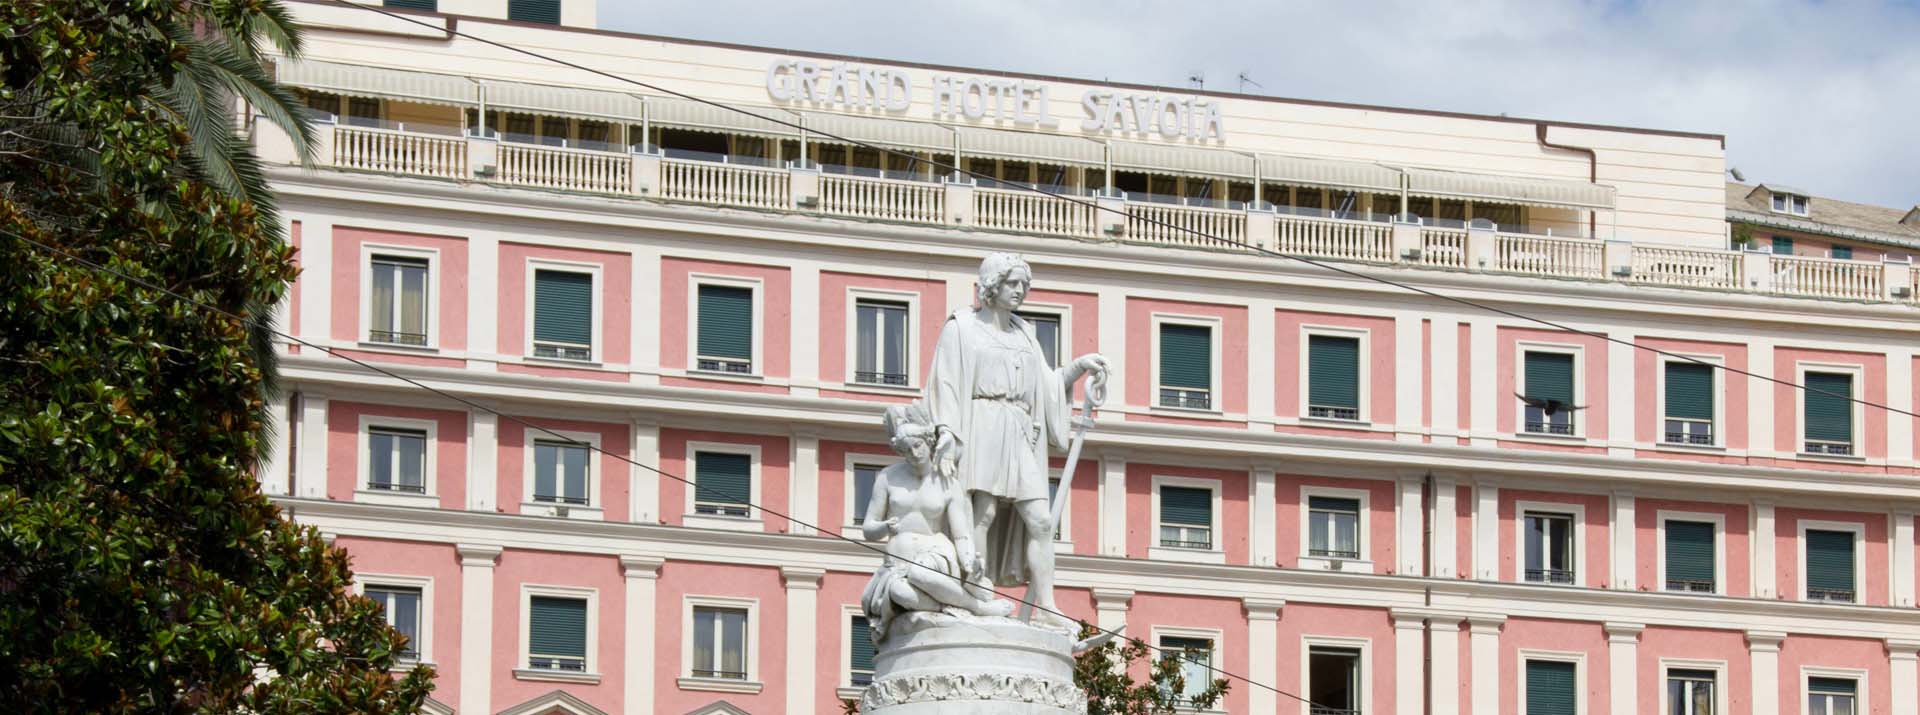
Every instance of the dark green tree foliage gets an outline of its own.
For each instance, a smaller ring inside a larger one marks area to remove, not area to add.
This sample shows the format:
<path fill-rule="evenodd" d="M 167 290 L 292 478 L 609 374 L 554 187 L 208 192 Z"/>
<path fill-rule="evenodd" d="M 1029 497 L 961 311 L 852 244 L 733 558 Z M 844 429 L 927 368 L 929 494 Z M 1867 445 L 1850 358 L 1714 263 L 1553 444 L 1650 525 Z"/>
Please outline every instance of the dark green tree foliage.
<path fill-rule="evenodd" d="M 1142 640 L 1116 638 L 1076 656 L 1075 681 L 1088 695 L 1088 715 L 1173 715 L 1180 710 L 1211 710 L 1230 689 L 1230 682 L 1223 678 L 1214 680 L 1189 701 L 1178 696 L 1185 691 L 1187 685 L 1178 655 L 1150 649 Z M 1100 632 L 1083 623 L 1080 638 L 1088 638 Z M 1134 672 L 1144 670 L 1147 676 L 1146 680 L 1135 680 Z"/>
<path fill-rule="evenodd" d="M 282 9 L 272 0 L 15 0 L 0 3 L 0 713 L 148 712 L 405 713 L 416 710 L 431 687 L 432 670 L 422 667 L 397 680 L 389 672 L 404 644 L 373 603 L 351 594 L 348 559 L 309 529 L 292 526 L 258 490 L 252 471 L 263 457 L 265 400 L 273 369 L 266 316 L 295 271 L 261 179 L 230 115 L 236 96 L 301 138 L 306 134 L 287 94 L 264 79 L 261 42 L 292 53 L 298 40 Z M 243 317 L 237 320 L 29 246 L 15 236 L 47 244 Z"/>

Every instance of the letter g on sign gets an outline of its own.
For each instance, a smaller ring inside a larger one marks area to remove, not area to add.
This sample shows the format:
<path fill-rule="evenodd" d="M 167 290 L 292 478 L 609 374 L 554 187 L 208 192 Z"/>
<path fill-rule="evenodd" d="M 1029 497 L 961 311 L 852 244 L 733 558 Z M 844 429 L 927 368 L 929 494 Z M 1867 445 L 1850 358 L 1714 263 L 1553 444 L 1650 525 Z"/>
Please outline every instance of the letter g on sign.
<path fill-rule="evenodd" d="M 797 92 L 794 60 L 778 60 L 769 65 L 766 75 L 766 87 L 770 97 L 776 100 L 785 101 L 794 99 Z"/>

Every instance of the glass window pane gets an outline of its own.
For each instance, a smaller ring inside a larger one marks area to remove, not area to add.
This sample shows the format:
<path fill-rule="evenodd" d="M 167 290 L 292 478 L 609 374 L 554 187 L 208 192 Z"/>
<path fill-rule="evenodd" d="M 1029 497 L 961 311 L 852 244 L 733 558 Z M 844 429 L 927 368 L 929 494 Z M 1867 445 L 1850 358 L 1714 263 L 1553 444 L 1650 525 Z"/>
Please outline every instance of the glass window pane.
<path fill-rule="evenodd" d="M 395 285 L 397 268 L 390 264 L 376 262 L 372 268 L 371 304 L 369 309 L 375 339 L 386 339 L 379 334 L 392 332 L 395 328 L 394 321 Z"/>
<path fill-rule="evenodd" d="M 1543 562 L 1544 521 L 1536 516 L 1530 515 L 1526 517 L 1525 567 L 1530 573 L 1546 568 Z M 1532 575 L 1528 574 L 1527 579 L 1532 580 Z"/>
<path fill-rule="evenodd" d="M 744 611 L 731 610 L 722 612 L 722 634 L 721 669 L 727 677 L 745 677 L 746 649 L 746 615 Z"/>
<path fill-rule="evenodd" d="M 535 500 L 549 500 L 558 495 L 556 488 L 559 453 L 559 446 L 551 443 L 535 442 L 535 479 L 533 492 Z"/>
<path fill-rule="evenodd" d="M 1357 553 L 1357 516 L 1350 514 L 1333 514 L 1336 545 L 1336 550 L 1345 554 Z"/>
<path fill-rule="evenodd" d="M 391 435 L 380 432 L 371 432 L 368 437 L 369 443 L 369 484 L 373 486 L 387 486 L 393 484 L 393 439 Z"/>
<path fill-rule="evenodd" d="M 421 435 L 395 436 L 394 441 L 398 449 L 399 481 L 400 486 L 420 488 L 424 486 L 425 440 Z"/>
<path fill-rule="evenodd" d="M 906 312 L 903 308 L 890 307 L 885 310 L 884 338 L 885 360 L 884 370 L 890 375 L 905 375 L 907 371 L 906 364 Z"/>
<path fill-rule="evenodd" d="M 587 496 L 588 462 L 589 450 L 579 446 L 567 446 L 563 451 L 565 480 L 563 496 L 573 500 L 585 500 Z"/>
<path fill-rule="evenodd" d="M 417 266 L 409 266 L 400 268 L 401 282 L 400 331 L 412 335 L 424 335 L 426 330 L 426 268 Z"/>
<path fill-rule="evenodd" d="M 853 486 L 854 498 L 852 507 L 853 511 L 851 523 L 858 525 L 864 522 L 866 508 L 871 500 L 873 488 L 880 468 L 868 465 L 855 465 L 853 472 Z"/>
<path fill-rule="evenodd" d="M 1312 552 L 1325 552 L 1329 547 L 1329 538 L 1331 515 L 1326 512 L 1315 511 L 1310 513 L 1309 522 L 1309 547 Z"/>
<path fill-rule="evenodd" d="M 694 651 L 692 668 L 695 676 L 707 676 L 714 669 L 714 634 L 716 618 L 716 613 L 713 609 L 696 608 L 694 614 Z"/>
<path fill-rule="evenodd" d="M 879 310 L 871 305 L 860 304 L 856 309 L 856 373 L 876 373 L 876 363 L 878 334 L 877 323 L 879 319 Z"/>

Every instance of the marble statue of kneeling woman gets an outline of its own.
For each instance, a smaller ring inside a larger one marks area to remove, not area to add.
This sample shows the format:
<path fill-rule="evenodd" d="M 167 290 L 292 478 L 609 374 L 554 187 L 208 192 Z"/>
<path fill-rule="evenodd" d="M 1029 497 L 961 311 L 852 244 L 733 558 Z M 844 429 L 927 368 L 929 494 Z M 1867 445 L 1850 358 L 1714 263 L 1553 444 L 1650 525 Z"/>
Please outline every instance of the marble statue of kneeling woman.
<path fill-rule="evenodd" d="M 978 569 L 978 558 L 973 547 L 967 501 L 957 497 L 959 486 L 950 474 L 938 473 L 934 456 L 937 433 L 924 406 L 917 402 L 891 407 L 884 417 L 892 448 L 905 459 L 878 472 L 864 515 L 863 534 L 869 541 L 886 541 L 886 559 L 866 588 L 861 601 L 878 642 L 886 637 L 892 618 L 914 612 L 1009 616 L 1014 605 L 968 583 L 966 577 Z"/>

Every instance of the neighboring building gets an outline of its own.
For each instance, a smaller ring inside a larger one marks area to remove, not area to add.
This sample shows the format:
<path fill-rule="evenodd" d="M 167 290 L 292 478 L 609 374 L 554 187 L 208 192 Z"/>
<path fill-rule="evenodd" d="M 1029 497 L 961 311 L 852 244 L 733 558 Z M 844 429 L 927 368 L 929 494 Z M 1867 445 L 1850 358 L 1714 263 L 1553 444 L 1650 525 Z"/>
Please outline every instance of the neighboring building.
<path fill-rule="evenodd" d="M 1775 254 L 1875 262 L 1884 260 L 1907 261 L 1920 252 L 1920 204 L 1903 210 L 1813 196 L 1805 190 L 1777 184 L 1748 185 L 1729 181 L 1726 185 L 1727 218 L 1737 242 L 1741 235 L 1748 237 L 1747 249 L 1769 251 Z"/>
<path fill-rule="evenodd" d="M 1913 273 L 1905 263 L 1815 260 L 1728 251 L 1720 136 L 1197 92 L 813 55 L 466 16 L 457 29 L 994 175 L 994 182 L 945 181 L 941 170 L 328 3 L 293 3 L 310 27 L 306 60 L 276 68 L 324 116 L 316 167 L 296 169 L 285 136 L 252 122 L 302 263 L 280 324 L 294 334 L 503 412 L 476 411 L 307 348 L 284 346 L 279 438 L 262 487 L 353 555 L 358 580 L 438 671 L 435 711 L 462 713 L 835 713 L 870 673 L 857 599 L 877 558 L 849 542 L 875 469 L 889 462 L 879 412 L 917 395 L 942 317 L 969 304 L 982 254 L 1021 251 L 1038 273 L 1028 317 L 1058 360 L 1097 349 L 1119 364 L 1059 528 L 1061 603 L 1074 615 L 1318 702 L 1327 713 L 1920 713 L 1915 513 L 1920 507 Z M 1615 343 L 1200 239 L 1152 222 L 1170 222 L 1594 332 Z M 1295 700 L 1236 682 L 1224 712 L 1306 713 Z M 1087 197 L 1116 215 L 1021 190 L 1036 184 Z M 1632 346 L 1648 346 L 1756 374 L 1714 371 Z M 530 423 L 600 447 L 609 457 L 550 439 Z"/>

